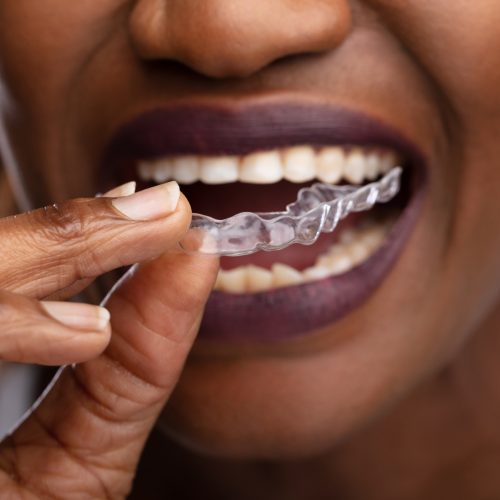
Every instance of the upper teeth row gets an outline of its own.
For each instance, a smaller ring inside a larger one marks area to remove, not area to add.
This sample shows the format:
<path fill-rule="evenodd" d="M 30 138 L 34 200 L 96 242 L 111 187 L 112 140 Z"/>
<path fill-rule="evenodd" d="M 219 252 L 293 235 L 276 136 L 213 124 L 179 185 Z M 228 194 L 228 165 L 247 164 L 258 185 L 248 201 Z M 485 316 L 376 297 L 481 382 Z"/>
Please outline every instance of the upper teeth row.
<path fill-rule="evenodd" d="M 171 179 L 183 184 L 189 184 L 198 181 L 208 184 L 219 184 L 237 182 L 260 184 L 271 184 L 283 179 L 296 183 L 308 182 L 316 178 L 325 183 L 336 184 L 343 179 L 352 184 L 361 184 L 365 179 L 371 181 L 400 163 L 398 155 L 392 151 L 366 151 L 361 148 L 353 148 L 347 149 L 335 146 L 316 149 L 311 146 L 295 146 L 282 149 L 254 153 L 242 156 L 185 156 L 167 157 L 152 161 L 141 161 L 138 166 L 138 175 L 144 181 L 154 181 L 160 184 Z"/>

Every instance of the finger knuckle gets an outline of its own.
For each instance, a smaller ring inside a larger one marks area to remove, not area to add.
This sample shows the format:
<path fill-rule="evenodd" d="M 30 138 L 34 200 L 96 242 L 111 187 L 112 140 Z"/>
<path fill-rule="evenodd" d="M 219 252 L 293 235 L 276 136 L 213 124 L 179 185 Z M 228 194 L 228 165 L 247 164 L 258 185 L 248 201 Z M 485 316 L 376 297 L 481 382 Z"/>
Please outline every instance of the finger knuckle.
<path fill-rule="evenodd" d="M 98 217 L 88 201 L 77 199 L 45 207 L 39 216 L 44 219 L 40 226 L 43 233 L 41 240 L 45 246 L 45 250 L 52 261 L 57 260 L 59 254 L 66 265 L 70 263 L 74 279 L 84 279 L 94 274 L 99 262 L 98 253 L 92 235 L 97 231 L 96 224 Z M 67 260 L 69 255 L 73 256 L 71 260 Z"/>
<path fill-rule="evenodd" d="M 32 220 L 30 235 L 31 243 L 37 250 L 39 255 L 46 255 L 46 263 L 53 268 L 61 268 L 66 276 L 71 276 L 73 280 L 85 279 L 100 274 L 102 266 L 102 251 L 103 238 L 96 237 L 101 233 L 109 233 L 112 229 L 112 223 L 107 215 L 107 206 L 99 200 L 79 199 L 75 199 L 51 205 L 35 211 L 31 214 Z"/>
<path fill-rule="evenodd" d="M 76 199 L 57 204 L 50 205 L 33 213 L 36 230 L 31 235 L 34 244 L 41 254 L 45 254 L 50 262 L 54 265 L 65 263 L 66 268 L 71 261 L 71 267 L 75 275 L 75 279 L 86 278 L 85 272 L 80 272 L 79 260 L 89 260 L 93 262 L 95 249 L 92 243 L 92 235 L 96 230 L 95 226 L 97 218 L 91 205 L 87 200 Z M 70 261 L 67 256 L 73 257 Z"/>
<path fill-rule="evenodd" d="M 86 236 L 94 218 L 89 205 L 82 200 L 72 200 L 66 202 L 50 205 L 34 212 L 33 213 L 38 231 L 42 237 L 42 241 L 51 242 L 57 245 L 61 244 L 76 243 L 80 244 L 86 241 Z"/>

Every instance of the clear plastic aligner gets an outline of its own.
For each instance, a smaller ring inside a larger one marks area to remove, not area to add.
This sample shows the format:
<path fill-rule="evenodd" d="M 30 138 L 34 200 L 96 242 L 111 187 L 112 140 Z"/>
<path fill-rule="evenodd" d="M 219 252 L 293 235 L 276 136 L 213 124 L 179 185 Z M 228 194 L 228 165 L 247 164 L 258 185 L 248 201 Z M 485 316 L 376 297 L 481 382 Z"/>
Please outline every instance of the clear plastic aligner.
<path fill-rule="evenodd" d="M 331 185 L 317 182 L 311 186 L 299 190 L 297 200 L 286 206 L 286 211 L 262 213 L 242 212 L 223 220 L 215 219 L 205 215 L 194 214 L 190 230 L 180 244 L 183 250 L 188 253 L 210 254 L 224 256 L 238 256 L 250 254 L 259 251 L 276 251 L 296 243 L 306 245 L 312 245 L 322 232 L 328 233 L 333 231 L 341 219 L 353 212 L 368 211 L 376 203 L 384 203 L 390 201 L 399 192 L 402 171 L 402 167 L 394 167 L 381 180 L 360 187 Z"/>

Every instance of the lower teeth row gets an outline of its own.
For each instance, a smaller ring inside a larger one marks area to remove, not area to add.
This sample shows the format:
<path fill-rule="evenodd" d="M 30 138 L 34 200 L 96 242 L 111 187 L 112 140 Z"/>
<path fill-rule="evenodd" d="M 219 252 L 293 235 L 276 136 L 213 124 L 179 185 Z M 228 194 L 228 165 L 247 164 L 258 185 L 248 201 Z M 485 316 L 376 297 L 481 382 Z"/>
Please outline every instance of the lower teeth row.
<path fill-rule="evenodd" d="M 288 286 L 296 285 L 338 275 L 346 272 L 366 261 L 381 246 L 393 222 L 388 220 L 383 222 L 369 221 L 364 226 L 354 229 L 347 229 L 342 232 L 338 242 L 334 244 L 324 253 L 317 258 L 314 265 L 301 271 L 282 263 L 275 263 L 270 270 L 252 265 L 242 266 L 229 270 L 220 270 L 214 288 L 216 290 L 231 293 L 255 293 Z"/>

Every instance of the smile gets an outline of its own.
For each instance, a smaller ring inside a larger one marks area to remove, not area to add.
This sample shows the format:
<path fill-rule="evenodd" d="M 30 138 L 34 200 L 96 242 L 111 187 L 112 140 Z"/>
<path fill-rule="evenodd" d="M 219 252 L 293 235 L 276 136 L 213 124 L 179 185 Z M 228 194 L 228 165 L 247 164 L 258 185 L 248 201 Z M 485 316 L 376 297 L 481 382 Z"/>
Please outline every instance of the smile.
<path fill-rule="evenodd" d="M 397 166 L 403 166 L 403 183 L 400 193 L 386 205 L 378 205 L 364 212 L 354 213 L 342 220 L 334 232 L 322 234 L 311 246 L 294 245 L 274 252 L 261 252 L 239 257 L 221 257 L 221 268 L 200 329 L 200 338 L 213 341 L 254 342 L 280 341 L 309 333 L 335 322 L 360 305 L 374 292 L 394 265 L 417 219 L 426 183 L 425 163 L 417 147 L 394 130 L 368 116 L 336 108 L 289 105 L 269 106 L 265 105 L 235 110 L 205 106 L 179 106 L 146 113 L 121 128 L 110 143 L 98 181 L 102 188 L 135 179 L 141 188 L 175 179 L 192 205 L 193 211 L 221 219 L 246 211 L 257 212 L 278 212 L 295 199 L 300 188 L 319 182 L 335 185 L 361 186 L 379 179 Z"/>

